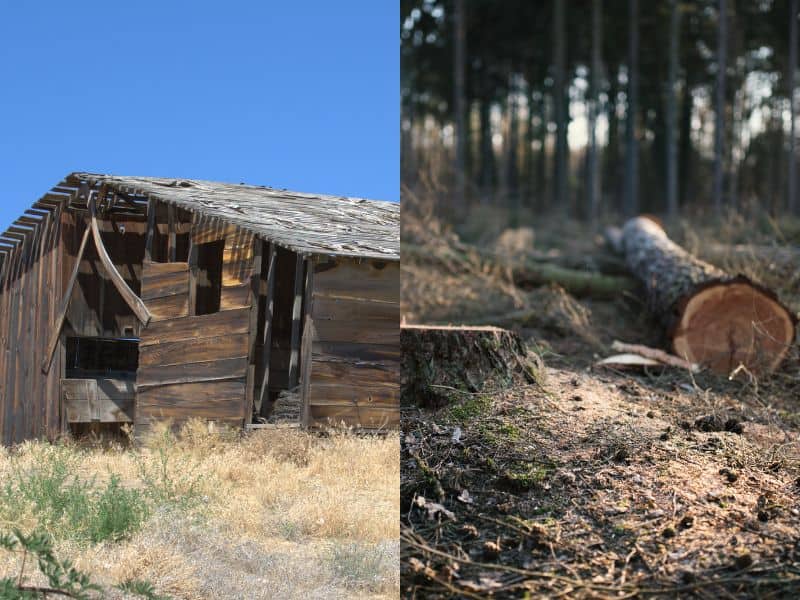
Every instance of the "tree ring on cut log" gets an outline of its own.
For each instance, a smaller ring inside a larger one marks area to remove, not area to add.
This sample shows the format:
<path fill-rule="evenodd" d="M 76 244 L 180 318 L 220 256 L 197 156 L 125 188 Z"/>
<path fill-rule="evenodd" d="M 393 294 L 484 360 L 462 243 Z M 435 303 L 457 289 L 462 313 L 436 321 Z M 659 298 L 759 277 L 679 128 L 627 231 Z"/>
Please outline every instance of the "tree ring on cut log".
<path fill-rule="evenodd" d="M 706 365 L 715 372 L 729 373 L 741 364 L 754 373 L 772 372 L 782 362 L 795 337 L 795 320 L 771 292 L 755 284 L 742 275 L 725 281 L 711 281 L 701 286 L 684 303 L 672 335 L 674 352 L 689 361 Z"/>

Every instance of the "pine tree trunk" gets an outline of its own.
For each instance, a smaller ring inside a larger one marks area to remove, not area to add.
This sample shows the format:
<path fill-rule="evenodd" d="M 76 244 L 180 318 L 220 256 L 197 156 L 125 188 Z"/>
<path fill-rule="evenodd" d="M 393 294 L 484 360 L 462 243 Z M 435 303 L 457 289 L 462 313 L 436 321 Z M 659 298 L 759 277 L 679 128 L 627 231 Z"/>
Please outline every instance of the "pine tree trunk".
<path fill-rule="evenodd" d="M 599 155 L 596 132 L 600 98 L 600 87 L 602 64 L 601 54 L 602 42 L 602 0 L 593 0 L 592 7 L 592 57 L 591 80 L 591 96 L 589 100 L 589 120 L 588 180 L 587 184 L 589 201 L 588 212 L 590 223 L 596 223 L 599 214 L 601 195 L 600 172 L 598 167 Z"/>
<path fill-rule="evenodd" d="M 628 92 L 626 118 L 626 163 L 624 209 L 626 216 L 631 216 L 639 212 L 638 184 L 639 180 L 638 164 L 639 160 L 639 149 L 637 133 L 638 93 L 639 67 L 638 63 L 639 45 L 638 0 L 629 0 L 629 36 L 628 59 Z"/>
<path fill-rule="evenodd" d="M 678 181 L 676 133 L 677 129 L 677 109 L 676 86 L 678 66 L 679 38 L 679 26 L 680 12 L 677 0 L 670 0 L 671 9 L 670 24 L 670 36 L 668 77 L 666 107 L 666 116 L 667 162 L 666 174 L 667 202 L 668 214 L 671 219 L 675 219 L 678 214 Z"/>
<path fill-rule="evenodd" d="M 797 168 L 796 161 L 796 143 L 795 120 L 796 116 L 795 89 L 795 76 L 797 68 L 797 52 L 798 37 L 797 33 L 798 5 L 798 0 L 790 0 L 790 35 L 789 62 L 787 82 L 788 86 L 788 95 L 790 102 L 790 135 L 788 155 L 788 209 L 790 214 L 800 214 L 798 211 L 799 207 L 797 202 L 796 177 Z"/>
<path fill-rule="evenodd" d="M 728 373 L 743 364 L 752 373 L 772 372 L 782 362 L 794 340 L 796 319 L 790 311 L 780 303 L 775 294 L 741 276 L 732 276 L 713 266 L 698 259 L 670 240 L 659 224 L 645 216 L 628 220 L 622 231 L 622 246 L 627 264 L 632 273 L 645 284 L 649 307 L 664 325 L 675 354 L 691 362 L 703 364 L 720 373 Z"/>
<path fill-rule="evenodd" d="M 455 0 L 454 23 L 455 30 L 454 59 L 454 105 L 455 113 L 454 117 L 455 135 L 455 181 L 454 200 L 452 207 L 454 214 L 459 215 L 463 212 L 465 197 L 466 136 L 466 109 L 465 86 L 466 64 L 466 27 L 464 11 L 464 0 Z"/>
<path fill-rule="evenodd" d="M 480 176 L 482 203 L 488 203 L 494 181 L 494 152 L 492 144 L 492 137 L 490 113 L 491 107 L 491 97 L 489 89 L 488 82 L 484 82 L 484 96 L 481 100 L 480 109 L 480 116 L 481 174 Z M 489 78 L 485 74 L 484 78 Z"/>
<path fill-rule="evenodd" d="M 714 160 L 713 189 L 713 198 L 714 208 L 717 215 L 721 214 L 722 210 L 724 139 L 725 78 L 727 50 L 727 0 L 719 0 L 717 63 L 716 88 L 715 119 L 715 137 Z"/>
<path fill-rule="evenodd" d="M 567 143 L 567 115 L 568 101 L 566 91 L 566 50 L 565 17 L 565 2 L 561 0 L 554 0 L 554 64 L 555 68 L 554 79 L 554 107 L 556 128 L 554 189 L 555 193 L 554 204 L 558 210 L 568 211 L 567 184 L 568 154 Z"/>

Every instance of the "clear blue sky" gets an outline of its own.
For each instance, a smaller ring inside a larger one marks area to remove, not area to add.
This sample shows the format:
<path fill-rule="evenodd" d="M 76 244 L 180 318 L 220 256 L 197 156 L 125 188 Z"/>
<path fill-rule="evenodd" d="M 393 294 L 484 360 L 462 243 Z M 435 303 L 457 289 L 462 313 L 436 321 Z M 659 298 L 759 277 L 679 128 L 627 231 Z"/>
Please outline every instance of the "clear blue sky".
<path fill-rule="evenodd" d="M 117 174 L 192 178 L 249 183 L 304 191 L 399 200 L 399 50 L 396 2 L 380 0 L 308 1 L 111 1 L 37 2 L 0 0 L 0 231 L 4 229 L 33 202 L 69 172 L 79 170 Z"/>

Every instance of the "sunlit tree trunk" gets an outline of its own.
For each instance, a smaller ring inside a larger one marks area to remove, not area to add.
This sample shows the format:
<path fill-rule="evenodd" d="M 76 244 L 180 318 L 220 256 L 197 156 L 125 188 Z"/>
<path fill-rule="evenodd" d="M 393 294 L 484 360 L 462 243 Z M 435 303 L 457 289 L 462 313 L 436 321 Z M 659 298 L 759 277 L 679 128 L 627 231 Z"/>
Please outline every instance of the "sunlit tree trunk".
<path fill-rule="evenodd" d="M 454 7 L 454 24 L 455 28 L 454 45 L 454 68 L 455 150 L 455 188 L 453 208 L 455 214 L 460 214 L 465 204 L 465 177 L 466 155 L 466 105 L 465 92 L 466 58 L 466 28 L 464 10 L 464 0 L 455 0 Z"/>
<path fill-rule="evenodd" d="M 676 218 L 678 213 L 678 174 L 677 151 L 677 92 L 676 88 L 678 67 L 680 10 L 679 9 L 678 0 L 670 0 L 670 27 L 669 36 L 670 40 L 668 77 L 666 107 L 666 121 L 667 161 L 666 174 L 667 204 L 668 214 L 671 219 Z"/>
<path fill-rule="evenodd" d="M 718 19 L 717 73 L 716 79 L 715 134 L 714 167 L 713 182 L 713 199 L 715 214 L 720 215 L 722 210 L 723 202 L 723 171 L 724 149 L 724 118 L 725 96 L 725 79 L 727 51 L 727 0 L 719 0 Z"/>
<path fill-rule="evenodd" d="M 629 0 L 629 35 L 628 58 L 628 95 L 626 121 L 626 164 L 624 206 L 625 216 L 634 216 L 639 210 L 638 184 L 639 180 L 638 166 L 639 158 L 639 150 L 637 134 L 638 94 L 639 67 L 638 63 L 639 43 L 638 0 Z"/>
<path fill-rule="evenodd" d="M 519 188 L 518 165 L 519 125 L 519 116 L 517 76 L 512 72 L 509 81 L 508 116 L 508 138 L 506 170 L 506 178 L 508 195 L 511 209 L 517 214 L 519 207 Z"/>
<path fill-rule="evenodd" d="M 599 154 L 596 133 L 600 99 L 600 86 L 602 70 L 602 0 L 593 0 L 592 7 L 592 56 L 591 79 L 591 97 L 589 101 L 588 125 L 589 131 L 588 178 L 589 218 L 592 223 L 596 223 L 601 203 L 601 190 L 600 171 L 598 167 Z"/>
<path fill-rule="evenodd" d="M 566 92 L 566 60 L 565 5 L 564 0 L 554 0 L 554 106 L 556 127 L 555 170 L 554 182 L 555 194 L 555 205 L 559 210 L 568 211 L 567 184 L 568 157 L 567 152 L 567 122 L 566 113 L 568 108 Z"/>
<path fill-rule="evenodd" d="M 490 88 L 488 82 L 488 75 L 484 75 L 483 99 L 482 97 L 479 110 L 480 116 L 480 141 L 481 149 L 480 154 L 481 168 L 480 172 L 481 192 L 481 200 L 483 204 L 488 203 L 491 193 L 494 180 L 494 154 L 492 142 L 491 117 L 491 99 Z"/>
<path fill-rule="evenodd" d="M 796 161 L 796 143 L 795 120 L 796 116 L 795 89 L 795 76 L 797 68 L 797 51 L 798 37 L 797 33 L 798 0 L 790 0 L 790 23 L 789 62 L 787 82 L 788 86 L 788 94 L 790 102 L 790 138 L 788 148 L 788 207 L 790 214 L 800 214 L 797 200 L 796 177 L 797 166 Z"/>

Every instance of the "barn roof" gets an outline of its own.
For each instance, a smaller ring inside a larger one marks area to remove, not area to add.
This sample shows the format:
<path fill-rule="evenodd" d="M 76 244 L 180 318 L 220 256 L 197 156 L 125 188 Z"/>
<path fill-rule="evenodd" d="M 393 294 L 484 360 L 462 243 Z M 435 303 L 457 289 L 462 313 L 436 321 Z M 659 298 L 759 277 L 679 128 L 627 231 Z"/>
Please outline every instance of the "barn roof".
<path fill-rule="evenodd" d="M 90 187 L 106 186 L 110 190 L 131 197 L 133 207 L 149 197 L 207 217 L 218 218 L 237 225 L 259 237 L 276 243 L 298 253 L 373 258 L 395 261 L 400 257 L 400 210 L 398 203 L 327 195 L 302 193 L 268 187 L 195 180 L 107 175 L 77 172 L 70 175 L 42 198 L 66 195 L 75 198 L 82 183 L 88 183 Z M 15 230 L 16 222 L 0 238 L 0 242 Z"/>

